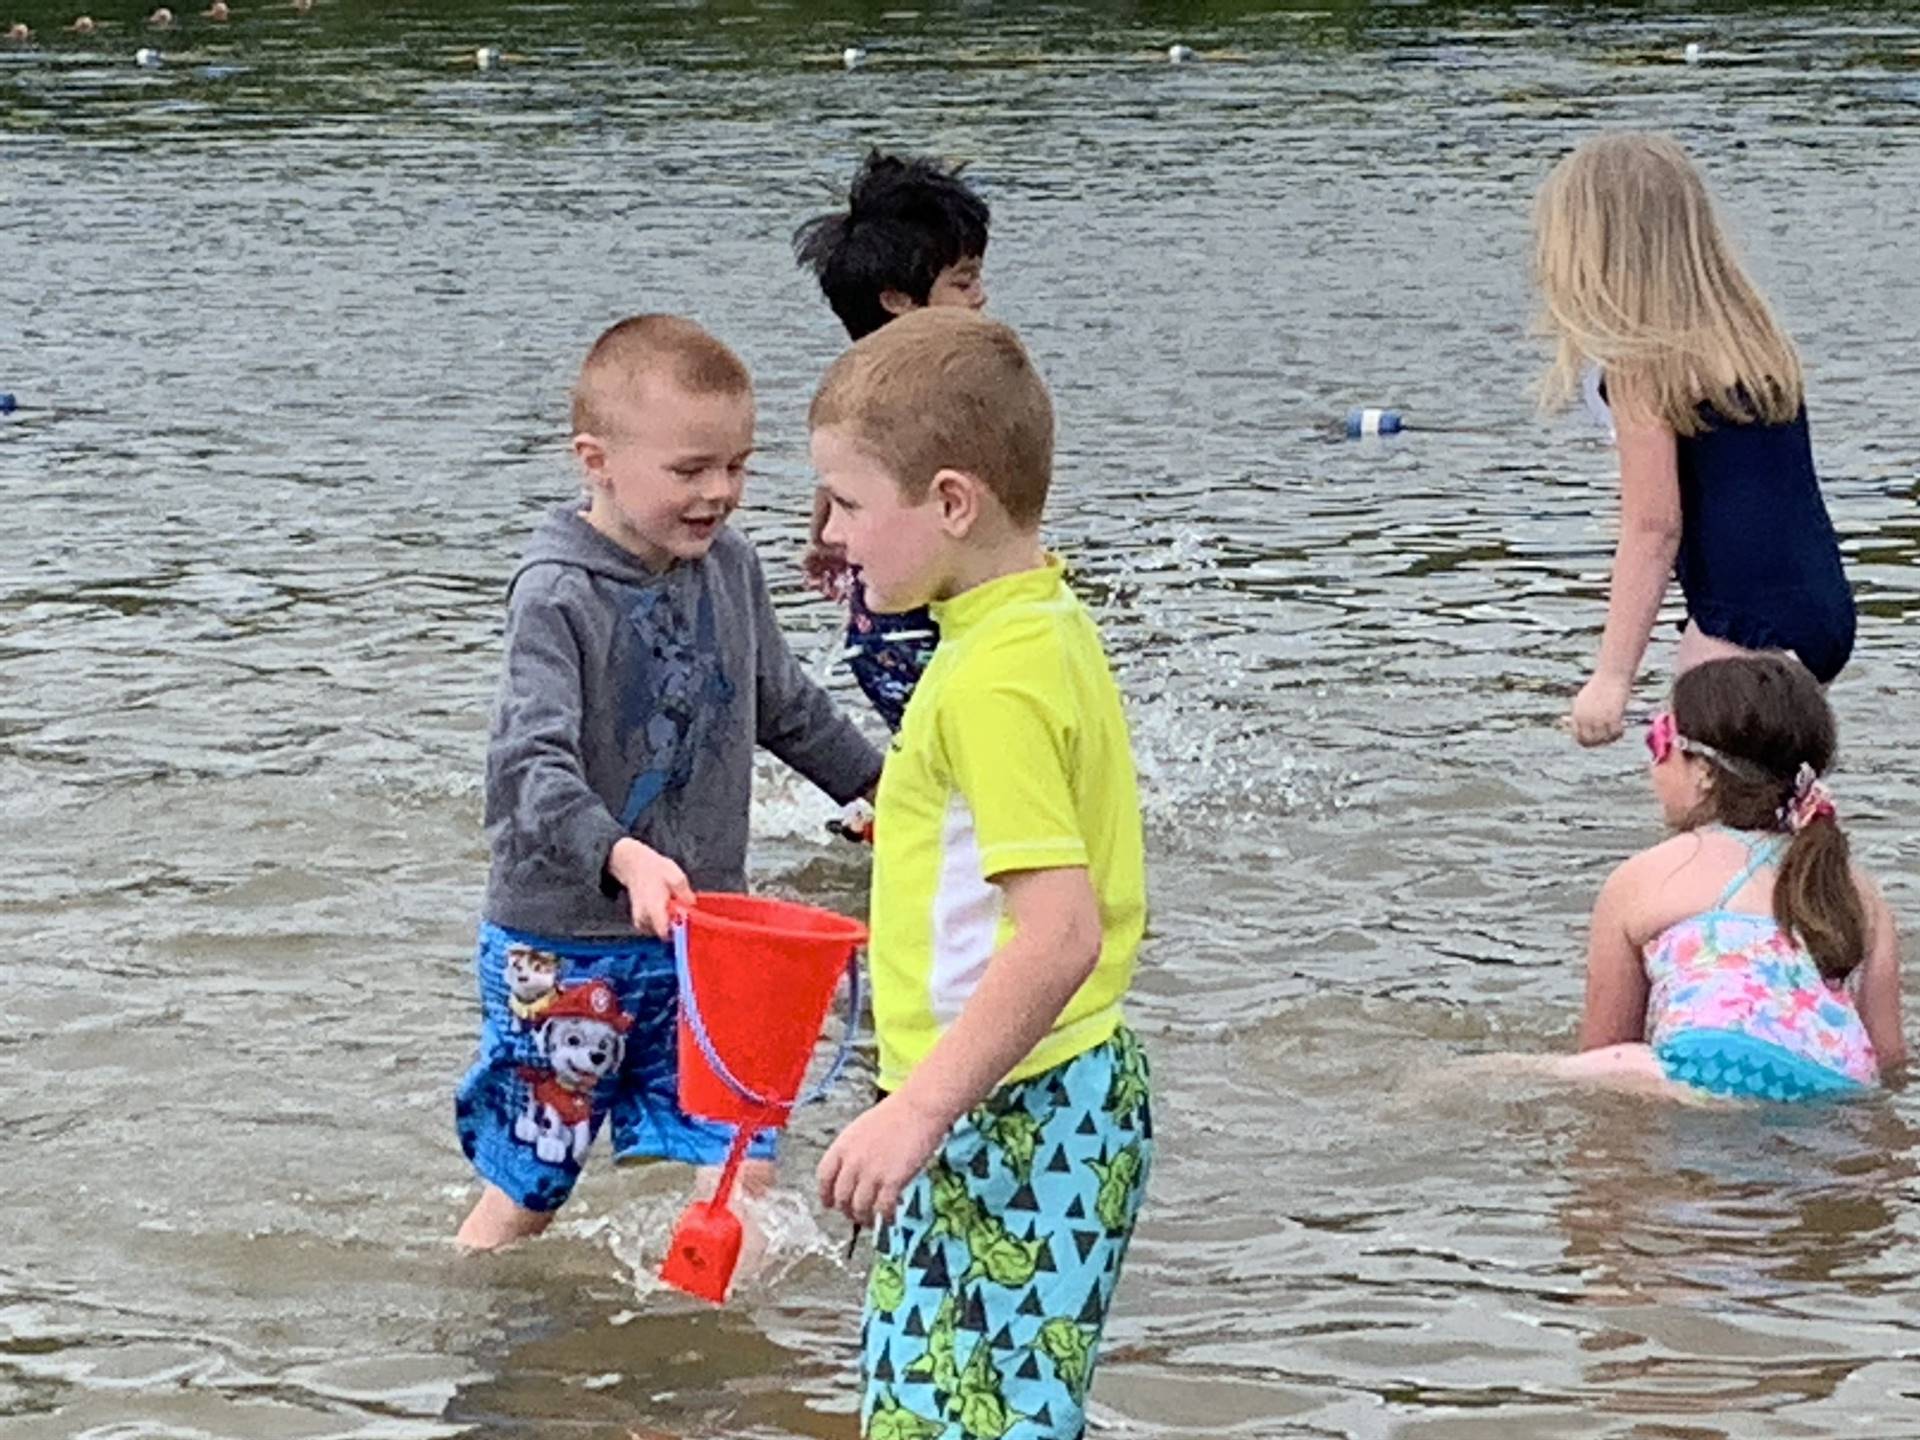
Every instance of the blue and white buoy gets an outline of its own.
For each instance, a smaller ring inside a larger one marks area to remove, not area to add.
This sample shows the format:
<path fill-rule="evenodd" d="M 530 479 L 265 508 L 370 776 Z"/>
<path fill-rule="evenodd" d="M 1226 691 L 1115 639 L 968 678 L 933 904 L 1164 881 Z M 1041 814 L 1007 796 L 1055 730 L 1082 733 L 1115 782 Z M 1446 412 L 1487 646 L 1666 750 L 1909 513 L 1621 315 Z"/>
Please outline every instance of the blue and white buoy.
<path fill-rule="evenodd" d="M 1176 65 L 1191 63 L 1196 57 L 1196 52 L 1187 45 L 1177 43 L 1169 47 L 1167 54 L 1169 62 Z"/>
<path fill-rule="evenodd" d="M 1346 419 L 1345 432 L 1350 439 L 1398 434 L 1403 430 L 1403 419 L 1400 412 L 1392 409 L 1365 407 L 1356 407 L 1349 412 Z"/>
<path fill-rule="evenodd" d="M 842 62 L 845 69 L 852 70 L 857 68 L 864 64 L 868 56 L 867 50 L 858 46 L 847 46 L 842 53 Z"/>
<path fill-rule="evenodd" d="M 146 69 L 160 69 L 163 63 L 163 58 L 159 50 L 149 47 L 141 47 L 136 53 L 134 58 L 137 66 Z"/>
<path fill-rule="evenodd" d="M 504 58 L 500 49 L 492 46 L 483 46 L 476 50 L 474 58 L 477 70 L 493 70 L 500 66 Z"/>
<path fill-rule="evenodd" d="M 0 392 L 0 416 L 11 414 L 18 408 L 17 398 L 12 392 Z"/>

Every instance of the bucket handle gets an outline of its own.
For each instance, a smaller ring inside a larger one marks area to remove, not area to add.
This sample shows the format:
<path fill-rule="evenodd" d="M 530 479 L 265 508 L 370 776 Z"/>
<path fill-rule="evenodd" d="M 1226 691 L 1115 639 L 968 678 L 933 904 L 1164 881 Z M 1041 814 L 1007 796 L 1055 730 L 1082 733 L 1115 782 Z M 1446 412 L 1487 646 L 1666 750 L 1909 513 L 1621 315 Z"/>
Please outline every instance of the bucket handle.
<path fill-rule="evenodd" d="M 681 1012 L 708 1068 L 737 1096 L 749 1105 L 784 1113 L 821 1100 L 836 1084 L 849 1058 L 857 1035 L 861 986 L 856 950 L 850 951 L 847 964 L 848 984 L 847 1014 L 838 1050 L 828 1070 L 813 1087 L 788 1101 L 760 1095 L 737 1078 L 719 1055 L 705 1026 L 693 983 L 688 957 L 688 921 L 684 913 L 675 913 L 672 925 L 673 943 Z"/>

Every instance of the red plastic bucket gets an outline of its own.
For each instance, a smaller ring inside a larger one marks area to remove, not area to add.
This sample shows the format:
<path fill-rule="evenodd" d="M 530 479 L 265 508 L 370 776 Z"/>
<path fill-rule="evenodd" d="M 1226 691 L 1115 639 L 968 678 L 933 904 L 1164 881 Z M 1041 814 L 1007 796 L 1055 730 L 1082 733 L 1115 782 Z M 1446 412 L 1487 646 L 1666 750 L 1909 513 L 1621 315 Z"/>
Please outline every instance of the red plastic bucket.
<path fill-rule="evenodd" d="M 690 1115 L 733 1124 L 783 1125 L 795 1101 L 837 986 L 868 935 L 864 925 L 827 910 L 765 897 L 701 893 L 681 917 L 681 1007 L 678 1038 L 678 1088 L 681 1108 Z"/>

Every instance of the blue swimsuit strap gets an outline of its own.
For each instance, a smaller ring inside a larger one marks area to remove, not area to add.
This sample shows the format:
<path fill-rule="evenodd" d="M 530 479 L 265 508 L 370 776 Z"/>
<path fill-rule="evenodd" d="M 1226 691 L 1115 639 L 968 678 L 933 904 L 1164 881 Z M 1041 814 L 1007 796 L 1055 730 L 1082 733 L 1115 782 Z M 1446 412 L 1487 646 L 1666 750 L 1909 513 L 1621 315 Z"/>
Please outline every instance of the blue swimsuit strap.
<path fill-rule="evenodd" d="M 1772 833 L 1739 831 L 1730 827 L 1717 825 L 1712 828 L 1742 841 L 1749 851 L 1748 863 L 1740 870 L 1720 895 L 1715 908 L 1725 908 L 1731 901 L 1759 871 L 1777 862 L 1787 841 L 1787 837 Z"/>

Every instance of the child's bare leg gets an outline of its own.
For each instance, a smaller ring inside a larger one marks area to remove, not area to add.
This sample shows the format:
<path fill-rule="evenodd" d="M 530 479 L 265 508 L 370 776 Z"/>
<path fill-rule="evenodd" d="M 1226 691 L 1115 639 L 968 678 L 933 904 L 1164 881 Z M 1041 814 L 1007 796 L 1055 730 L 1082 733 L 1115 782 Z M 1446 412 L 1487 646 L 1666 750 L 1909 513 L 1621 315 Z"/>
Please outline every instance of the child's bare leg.
<path fill-rule="evenodd" d="M 1768 652 L 1753 651 L 1725 640 L 1710 636 L 1701 631 L 1696 621 L 1689 620 L 1683 632 L 1676 651 L 1675 662 L 1676 675 L 1707 661 L 1728 658 L 1745 658 Z"/>
<path fill-rule="evenodd" d="M 540 1234 L 552 1223 L 553 1213 L 531 1211 L 518 1206 L 498 1187 L 487 1183 L 481 1196 L 460 1227 L 455 1243 L 465 1250 L 473 1252 L 491 1251 Z"/>
<path fill-rule="evenodd" d="M 1638 1043 L 1624 1043 L 1571 1054 L 1489 1054 L 1471 1057 L 1459 1063 L 1461 1068 L 1481 1074 L 1502 1074 L 1594 1086 L 1667 1098 L 1695 1101 L 1702 1099 L 1697 1091 L 1669 1079 L 1649 1045 Z"/>
<path fill-rule="evenodd" d="M 1674 1088 L 1649 1045 L 1639 1043 L 1626 1043 L 1598 1048 L 1571 1055 L 1548 1057 L 1555 1062 L 1548 1073 L 1567 1080 L 1608 1085 L 1621 1088 L 1666 1090 Z"/>

